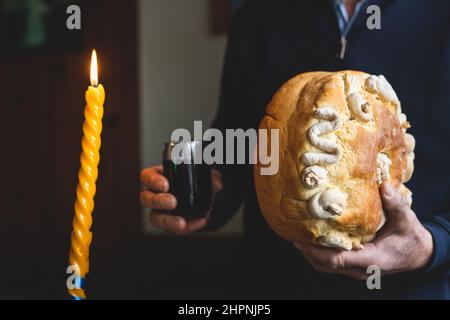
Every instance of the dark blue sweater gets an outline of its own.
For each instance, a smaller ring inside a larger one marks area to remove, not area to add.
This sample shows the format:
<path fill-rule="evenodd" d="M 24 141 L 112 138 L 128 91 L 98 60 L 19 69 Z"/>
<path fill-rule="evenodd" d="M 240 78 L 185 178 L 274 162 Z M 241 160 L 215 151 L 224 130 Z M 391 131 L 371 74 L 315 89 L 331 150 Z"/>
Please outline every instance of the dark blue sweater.
<path fill-rule="evenodd" d="M 369 0 L 362 7 L 347 37 L 348 45 L 345 57 L 340 60 L 341 38 L 331 0 L 249 0 L 235 16 L 231 28 L 224 70 L 219 110 L 213 127 L 221 128 L 257 128 L 265 112 L 265 108 L 272 96 L 282 84 L 297 74 L 309 71 L 329 71 L 352 69 L 378 75 L 383 74 L 392 84 L 402 102 L 403 109 L 413 126 L 410 132 L 417 138 L 415 175 L 408 186 L 414 193 L 413 210 L 432 234 L 434 241 L 434 253 L 430 264 L 423 270 L 383 277 L 381 291 L 368 291 L 365 283 L 344 277 L 316 273 L 291 244 L 277 237 L 262 218 L 255 194 L 250 166 L 223 166 L 224 190 L 217 199 L 211 223 L 212 228 L 222 226 L 234 213 L 241 203 L 245 202 L 243 253 L 239 261 L 239 269 L 244 275 L 239 290 L 248 289 L 246 297 L 267 298 L 449 298 L 450 220 L 450 0 Z M 382 29 L 370 31 L 366 26 L 366 7 L 372 4 L 380 6 L 382 13 Z"/>

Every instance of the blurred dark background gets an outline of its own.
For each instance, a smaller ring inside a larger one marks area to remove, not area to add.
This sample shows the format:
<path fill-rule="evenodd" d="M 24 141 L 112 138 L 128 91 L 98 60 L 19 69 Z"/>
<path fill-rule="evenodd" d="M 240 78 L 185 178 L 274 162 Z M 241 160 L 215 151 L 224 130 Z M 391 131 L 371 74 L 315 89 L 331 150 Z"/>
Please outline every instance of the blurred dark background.
<path fill-rule="evenodd" d="M 1 159 L 2 177 L 0 205 L 0 244 L 2 248 L 0 271 L 3 276 L 0 292 L 1 299 L 66 299 L 66 273 L 81 144 L 84 101 L 84 92 L 89 84 L 89 64 L 92 47 L 99 53 L 100 78 L 107 91 L 101 160 L 93 230 L 94 239 L 91 248 L 91 269 L 87 283 L 88 296 L 95 299 L 216 298 L 232 297 L 238 289 L 233 285 L 238 276 L 232 265 L 239 246 L 240 230 L 239 217 L 220 233 L 179 239 L 156 231 L 146 224 L 146 214 L 139 206 L 139 172 L 144 167 L 159 162 L 162 143 L 169 139 L 170 132 L 177 127 L 192 126 L 193 120 L 211 121 L 215 113 L 227 23 L 230 15 L 237 2 L 225 0 L 140 0 L 117 1 L 105 0 L 69 1 L 82 8 L 82 31 L 69 31 L 66 27 L 68 1 L 0 0 L 0 55 Z"/>

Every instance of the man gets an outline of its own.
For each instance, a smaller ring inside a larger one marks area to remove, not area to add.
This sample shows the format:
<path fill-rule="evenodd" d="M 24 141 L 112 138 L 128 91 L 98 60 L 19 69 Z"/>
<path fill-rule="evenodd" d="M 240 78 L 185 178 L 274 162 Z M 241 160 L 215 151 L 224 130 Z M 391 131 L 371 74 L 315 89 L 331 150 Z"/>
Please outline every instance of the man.
<path fill-rule="evenodd" d="M 248 289 L 248 298 L 432 298 L 449 299 L 450 223 L 450 147 L 450 1 L 400 0 L 333 1 L 327 0 L 304 1 L 296 0 L 249 0 L 236 15 L 231 26 L 223 77 L 219 111 L 213 126 L 221 130 L 257 128 L 271 97 L 283 83 L 297 74 L 309 71 L 359 70 L 374 74 L 384 74 L 394 87 L 413 126 L 411 133 L 417 138 L 415 175 L 408 187 L 414 192 L 413 209 L 409 209 L 401 195 L 388 184 L 384 184 L 380 190 L 388 221 L 373 242 L 360 251 L 344 252 L 307 245 L 291 244 L 278 238 L 270 229 L 262 218 L 255 194 L 250 166 L 219 166 L 213 175 L 214 189 L 217 193 L 213 214 L 210 220 L 202 219 L 188 223 L 183 218 L 166 216 L 163 211 L 175 208 L 177 199 L 167 193 L 169 185 L 157 166 L 142 171 L 141 181 L 149 189 L 141 193 L 142 205 L 153 209 L 149 219 L 155 226 L 180 235 L 198 231 L 219 229 L 233 215 L 241 203 L 245 202 L 243 253 L 241 265 L 246 275 L 242 286 Z M 383 275 L 381 290 L 369 290 L 366 285 L 367 268 L 372 265 L 379 266 Z M 381 9 L 381 29 L 370 30 L 367 26 L 367 7 L 375 5 Z"/>

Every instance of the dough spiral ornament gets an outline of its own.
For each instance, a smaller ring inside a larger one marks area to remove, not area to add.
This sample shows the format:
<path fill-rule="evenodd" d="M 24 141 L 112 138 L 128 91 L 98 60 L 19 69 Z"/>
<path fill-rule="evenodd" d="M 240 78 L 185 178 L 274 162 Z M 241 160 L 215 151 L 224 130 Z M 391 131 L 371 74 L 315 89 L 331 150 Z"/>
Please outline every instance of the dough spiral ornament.
<path fill-rule="evenodd" d="M 309 129 L 308 133 L 308 137 L 311 144 L 324 152 L 308 152 L 302 155 L 302 162 L 308 167 L 304 169 L 302 177 L 304 185 L 308 188 L 318 188 L 327 180 L 327 170 L 321 167 L 323 165 L 329 165 L 337 163 L 342 157 L 342 151 L 338 144 L 329 139 L 323 138 L 320 136 L 339 130 L 342 126 L 342 121 L 337 111 L 330 107 L 323 107 L 315 111 L 315 117 L 320 121 Z M 316 194 L 308 200 L 308 207 L 311 215 L 319 219 L 331 219 L 342 214 L 346 206 L 346 195 L 341 192 L 338 188 L 332 188 Z"/>
<path fill-rule="evenodd" d="M 105 99 L 105 91 L 102 85 L 98 85 L 97 77 L 91 76 L 92 86 L 89 87 L 85 95 L 87 103 L 84 114 L 85 118 L 83 126 L 82 152 L 80 160 L 81 166 L 78 175 L 78 184 L 76 192 L 77 198 L 74 205 L 75 215 L 73 221 L 73 229 L 71 237 L 71 247 L 69 257 L 69 265 L 75 269 L 76 276 L 75 289 L 69 289 L 69 294 L 76 300 L 82 300 L 86 299 L 86 295 L 84 291 L 84 283 L 86 276 L 89 271 L 89 249 L 92 239 L 92 234 L 90 230 L 92 225 L 92 213 L 94 209 L 94 197 L 96 193 L 96 183 L 98 176 L 98 166 L 100 159 L 100 155 L 102 124 L 102 120 L 104 112 L 103 106 Z"/>
<path fill-rule="evenodd" d="M 326 121 L 321 121 L 310 128 L 308 132 L 308 137 L 311 144 L 317 148 L 325 152 L 326 153 L 314 152 L 308 152 L 302 155 L 302 161 L 306 166 L 319 165 L 329 165 L 337 163 L 342 157 L 342 151 L 338 144 L 328 139 L 320 137 L 321 136 L 339 130 L 342 126 L 342 122 L 337 111 L 329 107 L 323 107 L 315 111 L 315 117 L 320 120 L 324 120 Z"/>

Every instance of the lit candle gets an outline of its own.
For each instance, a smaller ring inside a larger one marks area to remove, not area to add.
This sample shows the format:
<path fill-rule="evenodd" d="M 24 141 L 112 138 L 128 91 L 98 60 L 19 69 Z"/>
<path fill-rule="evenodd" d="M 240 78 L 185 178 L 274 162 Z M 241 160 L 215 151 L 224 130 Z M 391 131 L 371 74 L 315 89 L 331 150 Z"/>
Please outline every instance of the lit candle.
<path fill-rule="evenodd" d="M 94 50 L 92 54 L 90 75 L 91 84 L 85 94 L 87 105 L 84 112 L 85 118 L 83 126 L 83 131 L 84 135 L 82 141 L 81 165 L 78 176 L 78 184 L 76 192 L 77 197 L 74 208 L 75 212 L 73 223 L 73 229 L 71 239 L 71 247 L 69 259 L 69 263 L 76 271 L 77 280 L 75 289 L 69 289 L 69 293 L 76 300 L 86 299 L 84 288 L 84 283 L 86 276 L 89 271 L 89 249 L 92 239 L 92 234 L 90 230 L 92 225 L 92 213 L 94 209 L 94 198 L 96 191 L 96 182 L 98 175 L 98 166 L 100 159 L 101 134 L 102 130 L 103 105 L 105 98 L 105 92 L 103 86 L 98 83 L 98 68 L 96 51 Z"/>

